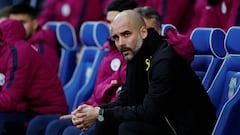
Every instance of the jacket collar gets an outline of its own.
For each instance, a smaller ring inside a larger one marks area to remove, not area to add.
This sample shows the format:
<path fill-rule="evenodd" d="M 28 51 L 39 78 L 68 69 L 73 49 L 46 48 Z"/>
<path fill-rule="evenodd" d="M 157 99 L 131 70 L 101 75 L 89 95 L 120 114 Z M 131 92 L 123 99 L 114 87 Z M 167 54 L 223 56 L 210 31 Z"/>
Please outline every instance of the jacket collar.
<path fill-rule="evenodd" d="M 153 28 L 149 28 L 148 31 L 148 36 L 144 39 L 143 44 L 141 48 L 137 54 L 138 55 L 140 55 L 144 57 L 148 57 L 152 56 L 159 46 L 163 40 L 163 37 L 158 34 Z"/>

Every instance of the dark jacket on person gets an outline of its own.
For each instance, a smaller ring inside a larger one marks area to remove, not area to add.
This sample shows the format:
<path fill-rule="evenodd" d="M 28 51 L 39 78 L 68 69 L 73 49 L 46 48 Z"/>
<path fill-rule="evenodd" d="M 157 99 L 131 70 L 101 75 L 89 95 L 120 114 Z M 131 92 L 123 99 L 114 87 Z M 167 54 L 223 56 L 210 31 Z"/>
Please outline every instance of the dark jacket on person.
<path fill-rule="evenodd" d="M 210 135 L 215 122 L 215 110 L 201 82 L 195 74 L 188 63 L 179 55 L 175 52 L 171 45 L 167 42 L 153 30 L 149 28 L 147 38 L 145 39 L 141 48 L 137 53 L 132 60 L 128 61 L 127 66 L 127 73 L 126 80 L 121 93 L 119 99 L 114 102 L 100 106 L 104 109 L 104 120 L 115 120 L 119 122 L 130 121 L 140 121 L 148 123 L 157 124 L 161 125 L 163 123 L 168 124 L 171 128 L 171 132 L 180 135 Z"/>

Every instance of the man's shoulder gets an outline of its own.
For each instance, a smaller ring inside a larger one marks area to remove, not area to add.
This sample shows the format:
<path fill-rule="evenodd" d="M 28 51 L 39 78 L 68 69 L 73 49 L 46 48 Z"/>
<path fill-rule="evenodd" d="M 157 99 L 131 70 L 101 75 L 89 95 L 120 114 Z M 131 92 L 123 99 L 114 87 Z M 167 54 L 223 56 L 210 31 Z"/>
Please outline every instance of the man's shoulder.
<path fill-rule="evenodd" d="M 48 37 L 48 39 L 50 35 L 50 38 L 54 36 L 55 36 L 55 32 L 50 29 L 51 28 L 45 27 L 40 27 L 33 36 L 41 36 Z"/>
<path fill-rule="evenodd" d="M 47 28 L 39 28 L 31 37 L 28 41 L 28 42 L 36 44 L 37 42 L 37 44 L 40 43 L 47 45 L 54 46 L 57 44 L 57 40 L 56 35 L 51 29 Z"/>
<path fill-rule="evenodd" d="M 166 40 L 165 39 L 161 39 L 161 43 L 160 41 L 159 45 L 157 45 L 156 51 L 155 55 L 156 54 L 160 56 L 164 54 L 170 54 L 168 55 L 173 54 L 175 53 L 174 49 L 170 43 Z"/>
<path fill-rule="evenodd" d="M 180 58 L 180 57 L 172 46 L 171 44 L 166 41 L 162 40 L 164 41 L 162 42 L 161 43 L 156 49 L 156 50 L 152 56 L 152 58 L 154 61 L 158 61 L 163 60 L 163 59 L 168 60 L 170 61 L 175 59 L 176 60 Z"/>

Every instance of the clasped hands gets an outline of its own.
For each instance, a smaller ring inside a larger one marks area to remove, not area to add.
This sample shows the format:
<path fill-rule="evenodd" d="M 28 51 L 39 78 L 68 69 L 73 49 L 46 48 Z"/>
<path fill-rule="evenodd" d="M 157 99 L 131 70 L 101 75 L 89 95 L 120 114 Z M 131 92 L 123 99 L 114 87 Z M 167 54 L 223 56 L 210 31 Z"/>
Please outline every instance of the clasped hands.
<path fill-rule="evenodd" d="M 73 126 L 74 124 L 75 126 L 83 131 L 87 131 L 96 121 L 98 115 L 99 109 L 99 107 L 95 107 L 88 105 L 85 104 L 81 105 L 76 109 L 69 115 L 64 115 L 59 118 L 62 119 L 72 119 Z"/>

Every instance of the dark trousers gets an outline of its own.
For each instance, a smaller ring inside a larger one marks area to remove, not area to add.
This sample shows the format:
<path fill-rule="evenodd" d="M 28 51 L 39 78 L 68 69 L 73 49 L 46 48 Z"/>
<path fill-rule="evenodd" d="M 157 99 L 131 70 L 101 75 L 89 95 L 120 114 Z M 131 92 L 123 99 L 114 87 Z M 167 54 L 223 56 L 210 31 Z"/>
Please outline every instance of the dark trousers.
<path fill-rule="evenodd" d="M 59 120 L 55 120 L 49 123 L 45 133 L 45 135 L 62 135 L 65 129 L 70 126 L 73 126 L 71 119 L 67 120 L 61 120 L 57 119 Z"/>
<path fill-rule="evenodd" d="M 97 122 L 95 130 L 95 135 L 133 135 L 174 135 L 170 128 L 167 124 L 152 124 L 136 121 L 129 121 L 120 123 L 112 122 Z"/>
<path fill-rule="evenodd" d="M 43 115 L 37 116 L 30 121 L 28 125 L 27 132 L 26 130 L 26 135 L 45 135 L 45 132 L 49 123 L 54 120 L 58 120 L 60 116 L 61 115 L 53 114 L 51 115 Z"/>
<path fill-rule="evenodd" d="M 25 115 L 24 113 L 0 113 L 0 135 L 25 135 L 26 127 L 25 123 L 28 121 L 28 120 Z"/>
<path fill-rule="evenodd" d="M 95 125 L 93 125 L 93 126 L 89 128 L 86 132 L 81 131 L 80 129 L 75 126 L 71 126 L 67 127 L 63 132 L 62 135 L 93 135 L 94 129 L 95 129 Z"/>

